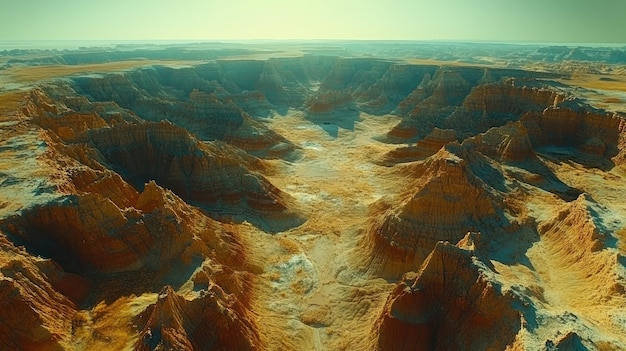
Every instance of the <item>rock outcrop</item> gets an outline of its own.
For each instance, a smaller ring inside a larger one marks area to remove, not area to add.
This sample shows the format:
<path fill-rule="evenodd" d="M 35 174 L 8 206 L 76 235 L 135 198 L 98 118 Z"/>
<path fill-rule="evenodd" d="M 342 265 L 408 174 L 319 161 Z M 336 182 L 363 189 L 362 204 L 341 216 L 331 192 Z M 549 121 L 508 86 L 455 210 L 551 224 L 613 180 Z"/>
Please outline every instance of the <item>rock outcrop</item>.
<path fill-rule="evenodd" d="M 0 232 L 0 342 L 4 350 L 16 351 L 21 350 L 62 350 L 71 347 L 70 332 L 77 317 L 76 301 L 81 300 L 85 296 L 87 288 L 86 282 L 78 277 L 64 272 L 58 265 L 51 260 L 33 257 L 22 248 L 15 247 L 4 234 Z"/>
<path fill-rule="evenodd" d="M 482 54 L 468 57 L 448 53 L 444 44 L 350 43 L 328 45 L 311 42 L 305 47 L 287 42 L 249 50 L 238 44 L 195 44 L 134 50 L 127 48 L 0 52 L 6 60 L 0 99 L 0 349 L 17 350 L 125 349 L 150 350 L 362 349 L 387 350 L 502 350 L 594 348 L 626 349 L 623 306 L 626 298 L 624 205 L 620 195 L 626 167 L 626 125 L 623 114 L 590 108 L 592 101 L 618 111 L 623 68 L 607 64 L 624 53 L 606 48 L 603 63 L 581 64 L 595 57 L 591 49 L 556 47 L 541 52 L 515 46 L 478 45 Z M 31 73 L 52 78 L 27 92 Z M 512 47 L 540 58 L 498 56 Z M 420 65 L 416 59 L 458 60 L 450 65 Z M 475 52 L 477 45 L 458 43 L 453 48 Z M 68 65 L 112 60 L 108 65 L 84 66 Z M 494 67 L 504 62 L 527 70 Z M 564 75 L 536 70 L 567 69 Z M 158 65 L 148 59 L 156 57 L 171 60 Z M 616 90 L 598 98 L 601 87 Z M 15 84 L 25 90 L 8 93 Z"/>
<path fill-rule="evenodd" d="M 301 223 L 303 219 L 288 210 L 287 197 L 256 171 L 265 170 L 263 162 L 236 148 L 222 142 L 201 142 L 185 130 L 169 122 L 149 123 L 115 119 L 106 121 L 96 113 L 79 114 L 61 103 L 55 103 L 40 90 L 35 90 L 31 94 L 22 112 L 40 126 L 52 132 L 51 140 L 63 153 L 88 167 L 74 168 L 67 175 L 75 178 L 71 185 L 81 191 L 89 191 L 80 187 L 109 186 L 118 193 L 131 199 L 137 196 L 123 186 L 110 169 L 120 174 L 137 189 L 141 189 L 144 183 L 154 180 L 159 184 L 172 190 L 184 199 L 215 213 L 228 213 L 225 219 L 234 216 L 236 220 L 247 219 L 269 230 L 281 230 Z M 281 143 L 277 134 L 271 131 L 263 133 L 257 122 L 251 120 L 245 125 L 251 129 L 242 137 L 231 143 L 266 153 L 280 155 L 293 150 L 291 143 Z M 250 211 L 252 218 L 240 218 Z M 192 95 L 203 95 L 192 91 Z M 113 196 L 119 200 L 124 196 Z M 277 223 L 284 220 L 282 227 Z"/>
<path fill-rule="evenodd" d="M 525 114 L 521 119 L 529 133 L 530 139 L 535 149 L 541 149 L 553 157 L 562 158 L 562 154 L 582 164 L 603 169 L 610 169 L 616 164 L 622 164 L 624 159 L 624 130 L 626 130 L 626 123 L 623 115 L 615 113 L 609 113 L 599 110 L 594 110 L 581 104 L 576 101 L 570 100 L 558 106 L 547 108 L 540 112 Z M 549 147 L 565 148 L 559 152 L 553 152 Z"/>
<path fill-rule="evenodd" d="M 507 78 L 501 72 L 486 70 L 482 78 L 478 79 L 479 70 L 471 69 L 440 68 L 432 78 L 426 74 L 418 86 L 398 107 L 397 111 L 404 119 L 387 134 L 391 142 L 416 141 L 425 136 L 434 128 L 451 129 L 457 131 L 459 137 L 469 137 L 494 127 L 501 126 L 510 121 L 517 121 L 525 113 L 542 111 L 546 108 L 557 106 L 566 100 L 566 96 L 551 89 L 536 87 L 537 83 L 531 80 L 521 80 L 531 86 L 517 86 L 514 77 L 500 83 L 495 77 L 502 79 Z M 519 74 L 519 72 L 510 72 L 511 75 Z"/>
<path fill-rule="evenodd" d="M 35 123 L 44 128 L 52 131 L 63 140 L 67 142 L 74 142 L 81 134 L 90 129 L 106 127 L 109 124 L 95 112 L 85 113 L 76 112 L 62 104 L 54 102 L 45 93 L 40 90 L 33 90 L 30 94 L 28 102 L 22 109 L 22 114 L 33 119 Z"/>
<path fill-rule="evenodd" d="M 188 299 L 176 293 L 171 287 L 167 286 L 158 294 L 157 301 L 146 309 L 138 318 L 143 327 L 138 340 L 135 345 L 135 350 L 256 350 L 260 348 L 258 336 L 255 327 L 253 316 L 248 313 L 243 305 L 232 295 L 228 294 L 218 286 L 211 284 L 207 290 L 203 290 L 192 299 Z"/>
<path fill-rule="evenodd" d="M 515 164 L 522 163 L 530 159 L 536 159 L 536 155 L 534 151 L 526 129 L 520 121 L 515 122 L 508 122 L 505 126 L 491 128 L 486 132 L 467 139 L 463 143 L 463 147 L 474 150 L 483 154 L 502 163 L 511 163 Z"/>
<path fill-rule="evenodd" d="M 436 127 L 425 137 L 412 146 L 400 147 L 385 154 L 381 164 L 387 165 L 391 165 L 399 163 L 411 162 L 415 161 L 422 160 L 433 155 L 445 145 L 451 142 L 457 141 L 455 130 L 443 130 Z"/>
<path fill-rule="evenodd" d="M 273 107 L 260 92 L 252 92 L 235 87 L 223 87 L 214 81 L 206 81 L 202 74 L 208 74 L 204 68 L 199 68 L 197 72 L 188 72 L 194 77 L 195 83 L 192 88 L 188 88 L 186 83 L 172 78 L 172 74 L 163 74 L 163 69 L 147 69 L 125 74 L 115 74 L 98 77 L 83 77 L 74 79 L 73 86 L 77 93 L 87 95 L 97 103 L 113 102 L 124 108 L 132 111 L 143 119 L 156 122 L 167 120 L 193 133 L 202 140 L 224 140 L 242 148 L 257 156 L 272 158 L 289 157 L 296 147 L 285 138 L 270 130 L 264 125 L 255 121 L 245 109 L 264 115 Z M 235 77 L 229 77 L 245 87 L 245 82 L 240 81 Z"/>
<path fill-rule="evenodd" d="M 497 283 L 490 281 L 482 271 L 487 269 L 470 251 L 458 248 L 448 243 L 438 242 L 425 260 L 417 273 L 406 273 L 389 296 L 381 314 L 376 323 L 374 332 L 377 336 L 374 348 L 378 350 L 463 350 L 486 349 L 503 350 L 514 341 L 517 334 L 521 329 L 521 313 L 513 308 L 515 299 L 511 293 L 503 293 Z"/>
<path fill-rule="evenodd" d="M 18 218 L 13 218 L 6 221 L 7 231 L 33 252 L 43 256 L 53 258 L 63 266 L 66 271 L 82 274 L 92 272 L 109 273 L 131 271 L 145 269 L 155 271 L 159 270 L 175 261 L 179 261 L 189 264 L 193 256 L 209 256 L 210 247 L 222 247 L 221 252 L 224 258 L 239 252 L 224 246 L 226 239 L 221 237 L 219 225 L 204 216 L 198 211 L 186 205 L 172 193 L 151 182 L 147 184 L 134 207 L 119 208 L 112 200 L 97 193 L 89 193 L 69 196 L 43 206 L 24 211 Z"/>
<path fill-rule="evenodd" d="M 288 196 L 275 187 L 261 175 L 249 169 L 262 169 L 263 165 L 260 161 L 226 144 L 215 142 L 210 143 L 198 141 L 186 131 L 167 122 L 124 125 L 88 131 L 89 141 L 100 153 L 106 163 L 123 176 L 137 188 L 141 188 L 142 184 L 154 180 L 158 184 L 170 189 L 183 199 L 216 214 L 226 213 L 244 218 L 268 230 L 279 230 L 302 223 L 302 219 L 288 209 Z"/>
<path fill-rule="evenodd" d="M 387 137 L 392 141 L 400 141 L 404 139 L 409 141 L 422 138 L 428 134 L 434 127 L 442 127 L 441 120 L 449 115 L 460 105 L 471 89 L 471 84 L 464 78 L 459 70 L 455 69 L 442 67 L 437 70 L 432 77 L 426 76 L 418 86 L 409 96 L 410 101 L 417 102 L 413 107 L 411 103 L 405 101 L 401 102 L 399 106 L 406 112 L 407 117 L 402 120 L 398 125 L 388 132 Z"/>
<path fill-rule="evenodd" d="M 389 207 L 380 201 L 372 209 L 369 237 L 373 258 L 372 265 L 384 275 L 397 276 L 407 271 L 416 269 L 431 251 L 438 241 L 459 241 L 468 231 L 503 226 L 502 220 L 496 200 L 490 192 L 492 189 L 473 173 L 467 161 L 452 153 L 444 147 L 439 152 L 420 163 L 407 166 L 406 175 L 410 183 L 399 205 Z"/>
<path fill-rule="evenodd" d="M 455 130 L 466 135 L 473 135 L 487 130 L 492 127 L 503 125 L 510 121 L 516 121 L 525 113 L 542 111 L 548 107 L 556 106 L 565 100 L 565 96 L 553 90 L 523 86 L 518 88 L 512 79 L 502 84 L 495 84 L 479 85 L 473 88 L 464 100 L 461 106 L 445 119 L 443 126 Z"/>
<path fill-rule="evenodd" d="M 576 200 L 563 206 L 555 217 L 539 224 L 538 231 L 551 254 L 554 265 L 564 267 L 566 271 L 572 272 L 581 278 L 580 284 L 587 284 L 587 293 L 592 295 L 595 300 L 602 300 L 612 296 L 625 293 L 625 277 L 620 278 L 617 269 L 621 266 L 619 253 L 609 249 L 609 241 L 613 239 L 607 231 L 606 225 L 598 219 L 598 212 L 607 211 L 586 194 L 581 194 Z"/>

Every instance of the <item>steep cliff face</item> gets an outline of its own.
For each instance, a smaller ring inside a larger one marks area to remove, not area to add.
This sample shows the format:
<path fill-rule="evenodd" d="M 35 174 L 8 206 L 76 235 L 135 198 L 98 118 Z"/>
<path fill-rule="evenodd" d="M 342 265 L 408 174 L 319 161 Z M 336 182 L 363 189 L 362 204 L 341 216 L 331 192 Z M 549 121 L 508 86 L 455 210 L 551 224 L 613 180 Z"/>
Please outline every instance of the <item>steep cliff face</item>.
<path fill-rule="evenodd" d="M 62 350 L 70 347 L 71 343 L 69 332 L 77 316 L 77 308 L 74 302 L 83 298 L 87 287 L 85 281 L 73 275 L 65 273 L 53 261 L 32 256 L 22 248 L 15 247 L 4 234 L 0 232 L 0 342 L 5 350 Z"/>
<path fill-rule="evenodd" d="M 626 130 L 626 124 L 622 115 L 615 113 L 608 113 L 600 110 L 596 110 L 586 107 L 575 101 L 570 100 L 558 106 L 547 108 L 540 112 L 524 114 L 521 121 L 529 132 L 529 136 L 535 148 L 541 149 L 542 153 L 546 153 L 558 158 L 567 157 L 583 164 L 604 169 L 610 169 L 616 164 L 622 164 L 624 157 L 624 130 Z"/>
<path fill-rule="evenodd" d="M 289 198 L 258 172 L 267 169 L 263 162 L 239 149 L 222 142 L 201 142 L 185 130 L 168 122 L 150 123 L 132 123 L 124 120 L 106 121 L 97 114 L 79 114 L 62 103 L 55 103 L 41 91 L 34 91 L 22 112 L 36 123 L 52 132 L 51 140 L 62 153 L 81 163 L 83 167 L 74 167 L 65 176 L 73 178 L 72 182 L 64 184 L 74 190 L 89 192 L 95 186 L 103 187 L 110 186 L 109 191 L 115 190 L 114 203 L 118 199 L 131 200 L 127 205 L 132 205 L 132 201 L 137 195 L 118 179 L 115 172 L 120 174 L 137 189 L 152 180 L 173 191 L 184 199 L 202 207 L 221 218 L 240 221 L 245 219 L 270 231 L 281 230 L 302 223 L 303 219 L 288 209 Z M 251 120 L 246 125 L 251 129 L 233 143 L 278 156 L 293 151 L 293 144 L 279 142 L 280 138 L 276 132 L 259 132 L 259 122 Z M 200 95 L 202 99 L 209 98 L 206 94 L 193 91 L 192 95 Z"/>
<path fill-rule="evenodd" d="M 195 82 L 192 88 L 173 78 L 176 74 L 163 73 L 163 69 L 146 69 L 123 74 L 114 74 L 97 77 L 86 77 L 76 78 L 73 82 L 73 87 L 78 93 L 89 97 L 92 101 L 101 102 L 113 101 L 144 119 L 152 121 L 168 120 L 192 132 L 203 140 L 222 140 L 231 142 L 255 155 L 270 158 L 279 158 L 286 157 L 294 151 L 294 145 L 285 138 L 270 130 L 264 125 L 255 121 L 246 110 L 256 114 L 265 115 L 273 107 L 266 99 L 262 92 L 240 88 L 237 83 L 245 87 L 251 85 L 229 70 L 224 75 L 225 83 L 235 84 L 235 87 L 224 87 L 216 81 L 207 81 L 199 75 L 207 71 L 189 72 Z"/>
<path fill-rule="evenodd" d="M 232 215 L 244 215 L 251 211 L 252 215 L 245 218 L 269 230 L 277 230 L 281 225 L 289 226 L 301 223 L 301 218 L 288 210 L 288 196 L 275 187 L 261 175 L 248 169 L 259 169 L 263 166 L 258 160 L 223 143 L 201 143 L 184 130 L 169 123 L 162 122 L 132 125 L 122 125 L 110 128 L 96 129 L 89 132 L 90 143 L 98 150 L 108 164 L 125 177 L 138 189 L 142 184 L 151 180 L 171 190 L 185 200 L 216 213 L 226 212 Z"/>
<path fill-rule="evenodd" d="M 413 140 L 424 137 L 435 127 L 442 127 L 441 120 L 450 115 L 470 91 L 472 85 L 463 76 L 461 70 L 441 67 L 431 76 L 425 76 L 422 81 L 406 100 L 401 102 L 399 112 L 406 113 L 406 117 L 386 135 L 392 140 L 390 141 Z"/>
<path fill-rule="evenodd" d="M 504 223 L 499 213 L 497 202 L 491 193 L 492 189 L 474 174 L 467 162 L 443 147 L 439 152 L 420 163 L 407 167 L 406 172 L 410 184 L 399 205 L 386 208 L 383 201 L 372 209 L 369 237 L 374 258 L 372 262 L 376 269 L 386 275 L 397 276 L 420 265 L 438 241 L 444 240 L 458 242 L 468 231 L 494 227 L 501 227 Z"/>
<path fill-rule="evenodd" d="M 486 130 L 494 126 L 500 126 L 509 121 L 519 120 L 520 116 L 525 113 L 535 111 L 542 111 L 549 106 L 555 106 L 564 101 L 565 96 L 552 90 L 524 86 L 520 87 L 515 85 L 512 79 L 502 84 L 495 84 L 479 85 L 473 88 L 464 100 L 461 106 L 445 119 L 444 127 L 454 129 L 467 135 L 473 135 Z"/>
<path fill-rule="evenodd" d="M 517 165 L 529 172 L 534 176 L 519 175 L 518 179 L 556 194 L 569 201 L 577 197 L 580 192 L 564 184 L 554 176 L 537 154 L 550 160 L 562 161 L 569 160 L 590 167 L 596 167 L 606 170 L 624 163 L 625 129 L 624 116 L 595 109 L 552 89 L 543 87 L 541 83 L 532 80 L 508 78 L 505 82 L 482 84 L 495 79 L 486 74 L 464 97 L 463 71 L 455 72 L 449 69 L 432 78 L 426 75 L 420 84 L 398 108 L 398 112 L 406 114 L 401 122 L 387 134 L 388 142 L 417 141 L 415 146 L 402 147 L 388 153 L 381 162 L 387 165 L 424 159 L 433 153 L 434 149 L 452 141 L 453 135 L 441 133 L 443 127 L 454 131 L 454 138 L 463 142 L 463 148 L 477 151 L 500 163 Z M 411 113 L 410 100 L 415 106 Z"/>
<path fill-rule="evenodd" d="M 435 127 L 428 135 L 419 141 L 414 146 L 400 147 L 395 149 L 385 154 L 382 163 L 386 165 L 392 165 L 398 163 L 402 163 L 422 160 L 433 155 L 445 145 L 452 142 L 457 141 L 456 132 L 453 130 L 443 130 Z"/>
<path fill-rule="evenodd" d="M 184 312 L 192 346 L 196 349 L 256 349 L 258 340 L 254 315 L 250 314 L 249 295 L 252 277 L 248 270 L 247 254 L 237 227 L 210 219 L 200 210 L 189 205 L 172 192 L 150 180 L 140 193 L 109 167 L 106 150 L 100 151 L 91 136 L 93 131 L 120 128 L 116 146 L 122 148 L 129 143 L 152 145 L 150 141 L 163 142 L 176 155 L 188 146 L 194 155 L 202 154 L 202 144 L 180 130 L 161 129 L 161 133 L 150 130 L 149 123 L 138 125 L 121 123 L 117 126 L 80 130 L 73 139 L 61 138 L 54 122 L 67 116 L 55 103 L 44 111 L 51 124 L 42 123 L 40 117 L 46 97 L 35 91 L 28 101 L 24 116 L 34 123 L 41 123 L 49 131 L 39 130 L 39 139 L 47 145 L 45 158 L 40 161 L 50 182 L 56 186 L 53 199 L 38 205 L 29 205 L 11 216 L 0 219 L 0 286 L 2 298 L 0 317 L 0 340 L 7 350 L 70 350 L 78 344 L 98 348 L 107 345 L 106 339 L 97 340 L 102 316 L 101 310 L 113 301 L 142 300 L 137 295 L 171 284 L 179 287 L 186 282 L 196 296 Z M 246 166 L 262 168 L 258 160 L 229 146 L 216 149 L 211 168 L 236 164 L 248 173 Z M 137 348 L 146 346 L 135 337 L 144 327 L 145 320 L 137 317 L 138 331 L 120 321 L 120 330 L 111 329 L 111 321 L 104 329 L 122 342 L 137 341 Z M 152 336 L 150 327 L 157 331 L 158 317 L 145 331 Z M 131 132 L 143 126 L 149 130 L 145 134 Z M 128 311 L 122 310 L 118 317 L 122 320 L 127 318 Z M 164 133 L 173 137 L 169 144 L 163 141 Z M 198 327 L 213 324 L 219 331 Z M 182 344 L 171 343 L 176 350 Z"/>
<path fill-rule="evenodd" d="M 335 91 L 352 96 L 360 111 L 377 115 L 389 113 L 394 110 L 397 106 L 409 93 L 415 89 L 417 83 L 421 80 L 423 75 L 434 70 L 434 67 L 403 64 L 394 64 L 388 61 L 364 59 L 338 59 L 332 69 L 324 79 L 317 94 L 326 94 Z"/>
<path fill-rule="evenodd" d="M 375 350 L 437 350 L 486 349 L 503 350 L 514 341 L 517 334 L 521 329 L 521 314 L 513 308 L 515 298 L 509 293 L 503 293 L 498 285 L 487 278 L 481 271 L 487 269 L 471 252 L 439 241 L 435 246 L 417 273 L 407 273 L 389 296 L 381 314 L 375 325 L 376 341 Z"/>
<path fill-rule="evenodd" d="M 81 134 L 90 129 L 106 127 L 109 124 L 95 112 L 85 113 L 76 112 L 62 104 L 54 101 L 40 90 L 33 90 L 30 94 L 27 104 L 22 107 L 22 113 L 27 117 L 33 118 L 34 122 L 44 128 L 51 130 L 62 139 L 68 142 L 75 142 Z"/>
<path fill-rule="evenodd" d="M 192 256 L 209 256 L 209 248 L 223 245 L 218 223 L 210 220 L 194 209 L 186 205 L 172 193 L 151 182 L 146 187 L 134 206 L 120 209 L 111 199 L 97 193 L 69 196 L 41 207 L 37 207 L 26 211 L 17 218 L 12 218 L 5 221 L 8 232 L 35 253 L 55 259 L 67 271 L 84 274 L 91 272 L 111 273 L 146 269 L 154 271 L 163 269 L 163 265 L 180 260 L 189 264 Z M 238 252 L 227 250 L 221 254 L 226 257 Z"/>
<path fill-rule="evenodd" d="M 144 325 L 139 338 L 135 345 L 135 350 L 256 350 L 260 348 L 258 336 L 253 320 L 240 302 L 217 285 L 211 284 L 207 291 L 202 291 L 190 300 L 178 294 L 170 287 L 166 286 L 159 294 L 156 302 L 148 307 L 137 319 Z"/>
<path fill-rule="evenodd" d="M 521 122 L 516 122 L 508 122 L 505 126 L 491 128 L 486 132 L 467 139 L 463 143 L 463 147 L 477 151 L 502 163 L 522 163 L 531 159 L 537 159 L 529 138 L 527 130 Z"/>
<path fill-rule="evenodd" d="M 426 74 L 418 87 L 399 104 L 396 112 L 403 117 L 402 121 L 388 133 L 389 140 L 395 142 L 419 140 L 429 133 L 433 128 L 454 129 L 461 136 L 468 137 L 485 131 L 492 127 L 505 125 L 508 121 L 518 121 L 523 113 L 539 112 L 550 106 L 556 106 L 564 101 L 566 97 L 552 90 L 538 87 L 535 81 L 521 79 L 521 84 L 529 82 L 530 86 L 518 86 L 515 79 L 510 77 L 514 75 L 524 75 L 518 72 L 510 72 L 509 79 L 503 72 L 486 69 L 482 71 L 468 68 L 441 68 L 431 77 Z"/>
<path fill-rule="evenodd" d="M 103 73 L 83 74 L 63 66 L 73 75 L 8 98 L 0 91 L 0 347 L 14 350 L 125 349 L 150 350 L 361 349 L 388 350 L 517 350 L 591 348 L 626 349 L 623 306 L 626 299 L 623 187 L 626 138 L 623 114 L 593 109 L 570 96 L 577 89 L 545 79 L 544 73 L 477 67 L 460 62 L 442 67 L 360 56 L 348 58 L 317 55 L 308 49 L 279 58 L 263 59 L 274 53 L 260 52 L 245 57 L 147 67 L 148 62 L 129 62 L 140 68 L 114 73 L 116 65 L 102 65 Z"/>

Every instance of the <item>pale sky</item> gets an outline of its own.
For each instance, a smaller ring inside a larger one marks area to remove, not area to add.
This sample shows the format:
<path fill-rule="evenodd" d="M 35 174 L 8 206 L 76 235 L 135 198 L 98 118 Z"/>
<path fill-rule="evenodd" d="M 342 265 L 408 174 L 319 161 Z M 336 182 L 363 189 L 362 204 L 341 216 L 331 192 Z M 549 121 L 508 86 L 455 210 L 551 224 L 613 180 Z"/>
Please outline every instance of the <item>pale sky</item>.
<path fill-rule="evenodd" d="M 305 1 L 267 0 L 261 1 L 235 0 L 0 0 L 0 40 L 232 40 L 265 39 L 388 39 L 411 40 L 462 40 L 593 43 L 626 43 L 626 0 L 323 0 Z"/>

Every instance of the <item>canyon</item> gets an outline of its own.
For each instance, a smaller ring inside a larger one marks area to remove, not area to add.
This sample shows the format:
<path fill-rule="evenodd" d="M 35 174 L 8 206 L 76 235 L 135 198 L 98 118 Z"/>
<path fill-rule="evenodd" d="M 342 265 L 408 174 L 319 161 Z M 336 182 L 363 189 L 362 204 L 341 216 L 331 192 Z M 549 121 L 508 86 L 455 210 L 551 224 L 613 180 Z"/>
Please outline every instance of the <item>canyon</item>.
<path fill-rule="evenodd" d="M 202 44 L 159 47 L 88 48 L 62 51 L 29 50 L 0 52 L 0 342 L 9 350 L 626 350 L 626 202 L 623 197 L 626 172 L 626 60 L 621 49 L 445 44 L 356 43 L 239 45 Z"/>

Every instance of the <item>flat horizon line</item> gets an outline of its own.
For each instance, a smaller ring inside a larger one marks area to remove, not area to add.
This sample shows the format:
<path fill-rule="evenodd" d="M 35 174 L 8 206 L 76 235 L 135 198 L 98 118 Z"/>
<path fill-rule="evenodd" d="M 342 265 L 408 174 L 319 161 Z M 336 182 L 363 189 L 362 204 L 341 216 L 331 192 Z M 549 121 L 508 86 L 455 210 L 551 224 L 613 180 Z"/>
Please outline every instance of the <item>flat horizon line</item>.
<path fill-rule="evenodd" d="M 317 43 L 396 43 L 400 44 L 404 43 L 441 44 L 471 44 L 537 46 L 593 47 L 597 48 L 608 47 L 615 48 L 626 47 L 626 43 L 608 42 L 570 42 L 507 40 L 483 40 L 461 39 L 264 39 L 259 39 L 0 39 L 0 49 L 4 50 L 19 49 L 29 49 L 33 50 L 40 49 L 72 49 L 89 48 L 84 44 L 130 45 L 135 44 L 139 45 L 154 44 L 243 44 L 284 43 L 298 44 Z M 32 46 L 36 43 L 75 44 L 70 47 L 56 47 L 48 45 L 44 47 Z M 30 45 L 17 45 L 17 47 L 8 47 L 12 44 L 32 44 Z"/>

